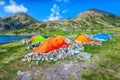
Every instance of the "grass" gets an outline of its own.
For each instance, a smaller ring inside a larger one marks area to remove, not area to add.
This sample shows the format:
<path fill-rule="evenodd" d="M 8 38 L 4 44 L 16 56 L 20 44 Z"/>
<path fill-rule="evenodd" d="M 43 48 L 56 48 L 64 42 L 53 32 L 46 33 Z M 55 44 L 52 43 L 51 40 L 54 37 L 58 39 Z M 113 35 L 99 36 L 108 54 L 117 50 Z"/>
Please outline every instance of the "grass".
<path fill-rule="evenodd" d="M 111 38 L 113 39 L 112 40 L 104 42 L 103 41 L 103 45 L 101 46 L 96 45 L 92 46 L 85 45 L 85 52 L 89 53 L 93 55 L 95 55 L 94 54 L 99 56 L 100 60 L 98 63 L 95 63 L 97 67 L 97 70 L 94 70 L 94 69 L 90 67 L 89 70 L 90 71 L 86 74 L 81 75 L 81 77 L 85 80 L 119 80 L 118 76 L 120 73 L 120 42 L 120 38 L 115 36 Z M 0 80 L 14 80 L 19 79 L 16 76 L 17 71 L 20 70 L 26 71 L 31 70 L 32 66 L 36 65 L 35 64 L 35 61 L 29 62 L 22 62 L 21 60 L 23 56 L 27 53 L 31 52 L 31 50 L 26 50 L 27 46 L 28 45 L 25 45 L 20 42 L 14 42 L 12 43 L 11 43 L 0 45 Z M 37 67 L 41 68 L 44 67 L 45 64 L 53 65 L 56 63 L 53 61 L 39 61 L 39 64 L 41 64 Z M 120 30 L 116 29 L 114 29 L 113 28 L 113 32 L 120 33 Z M 68 57 L 64 59 L 65 60 L 71 60 L 74 56 L 70 57 Z M 109 30 L 104 32 L 107 32 L 105 33 L 112 32 L 112 30 Z M 97 32 L 96 30 L 95 34 Z M 64 61 L 63 60 L 59 60 L 62 61 Z M 84 33 L 86 32 L 81 32 Z M 93 33 L 95 32 L 90 32 Z M 77 33 L 76 31 L 75 33 Z M 41 78 L 41 75 L 40 76 Z M 70 76 L 71 78 L 71 75 Z"/>
<path fill-rule="evenodd" d="M 96 67 L 97 65 L 97 70 L 95 70 L 92 68 L 91 67 L 88 74 L 83 74 L 82 77 L 83 79 L 88 80 L 118 80 L 120 79 L 118 75 L 120 74 L 120 56 L 119 58 L 120 54 L 120 47 L 119 49 L 120 45 L 120 42 L 119 37 L 114 37 L 116 36 L 112 37 L 112 40 L 104 42 L 103 41 L 103 45 L 101 46 L 93 45 L 95 46 L 85 46 L 85 51 L 92 54 L 96 54 L 99 55 L 100 59 L 101 60 L 97 63 Z"/>
<path fill-rule="evenodd" d="M 29 62 L 22 62 L 21 60 L 24 56 L 26 54 L 32 51 L 30 50 L 26 50 L 27 46 L 28 45 L 25 45 L 20 42 L 14 42 L 12 43 L 11 43 L 0 45 L 0 80 L 16 80 L 16 74 L 18 70 L 28 71 L 28 70 L 30 71 L 31 70 L 34 65 L 35 67 L 35 61 Z M 52 65 L 56 62 L 52 61 L 39 61 L 39 66 L 37 67 L 41 68 L 46 64 Z"/>
<path fill-rule="evenodd" d="M 23 43 L 17 42 L 12 42 L 14 43 L 5 44 L 1 45 L 0 48 L 0 73 L 1 71 L 0 76 L 0 80 L 13 80 L 11 79 L 15 80 L 14 79 L 16 75 L 16 73 L 20 68 L 22 70 L 27 69 L 28 65 L 27 67 L 28 63 L 25 63 L 21 62 L 21 58 L 28 52 L 30 51 L 26 51 L 26 45 L 21 44 Z"/>

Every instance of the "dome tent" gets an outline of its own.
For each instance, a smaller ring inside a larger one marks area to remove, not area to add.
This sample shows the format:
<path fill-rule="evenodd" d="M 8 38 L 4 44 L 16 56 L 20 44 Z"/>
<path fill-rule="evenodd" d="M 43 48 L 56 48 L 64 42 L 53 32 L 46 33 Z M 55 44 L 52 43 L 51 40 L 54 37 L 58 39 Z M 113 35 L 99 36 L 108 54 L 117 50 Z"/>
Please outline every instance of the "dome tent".
<path fill-rule="evenodd" d="M 89 42 L 89 43 L 93 41 L 91 40 L 84 35 L 82 34 L 78 35 L 75 39 L 77 41 L 82 42 L 80 43 L 85 43 Z"/>
<path fill-rule="evenodd" d="M 36 52 L 45 53 L 43 52 L 48 52 L 52 50 L 58 49 L 63 46 L 67 46 L 69 45 L 65 42 L 65 38 L 62 36 L 58 36 L 54 38 L 54 37 L 49 38 L 42 44 L 38 47 L 33 50 L 34 54 Z"/>
<path fill-rule="evenodd" d="M 47 41 L 45 40 L 47 39 L 42 36 L 37 36 L 32 40 L 31 44 L 35 44 L 39 42 L 41 43 L 45 41 Z"/>
<path fill-rule="evenodd" d="M 96 39 L 103 41 L 107 41 L 110 40 L 109 36 L 108 35 L 103 33 L 101 33 L 94 35 L 93 38 Z"/>
<path fill-rule="evenodd" d="M 33 36 L 28 40 L 30 41 L 34 40 L 36 36 L 35 34 L 34 36 Z"/>
<path fill-rule="evenodd" d="M 114 36 L 114 33 L 108 33 L 107 35 L 110 37 Z"/>

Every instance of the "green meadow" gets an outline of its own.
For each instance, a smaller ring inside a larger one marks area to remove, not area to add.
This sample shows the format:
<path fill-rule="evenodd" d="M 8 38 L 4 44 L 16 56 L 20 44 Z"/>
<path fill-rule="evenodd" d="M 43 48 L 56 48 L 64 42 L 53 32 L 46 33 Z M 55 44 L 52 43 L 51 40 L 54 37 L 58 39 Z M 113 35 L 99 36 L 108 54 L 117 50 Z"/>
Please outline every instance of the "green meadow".
<path fill-rule="evenodd" d="M 90 67 L 87 69 L 89 70 L 87 74 L 82 74 L 81 76 L 81 80 L 120 80 L 120 36 L 113 36 L 110 41 L 105 41 L 101 46 L 99 45 L 87 46 L 89 45 L 84 45 L 85 51 L 85 52 L 90 53 L 90 54 L 99 56 L 99 60 L 97 61 L 93 61 L 91 58 L 91 64 L 95 65 L 95 69 L 94 69 Z M 19 41 L 18 42 L 14 42 L 6 44 L 4 44 L 0 45 L 0 80 L 19 80 L 19 76 L 18 78 L 17 75 L 16 76 L 18 70 L 28 71 L 31 70 L 31 66 L 32 68 L 35 64 L 35 61 L 27 62 L 22 62 L 21 60 L 24 56 L 26 54 L 30 52 L 31 52 L 31 50 L 27 50 L 27 45 L 23 44 Z M 39 64 L 39 68 L 45 67 L 44 66 L 45 64 L 52 65 L 53 65 L 56 63 L 52 61 L 40 61 Z M 119 28 L 117 29 L 101 30 L 106 33 L 112 32 L 115 33 L 120 33 L 120 29 Z M 87 33 L 92 33 L 92 34 L 100 32 L 101 31 L 92 31 L 90 32 L 84 31 L 80 32 L 79 31 L 79 35 L 81 32 L 82 34 Z M 74 56 L 64 59 L 67 60 L 69 60 L 68 61 L 74 57 Z M 57 35 L 59 35 L 62 33 L 58 34 L 57 32 Z M 60 61 L 64 61 L 65 60 L 60 60 Z M 50 33 L 51 35 L 54 33 Z M 73 33 L 75 33 L 74 31 Z"/>

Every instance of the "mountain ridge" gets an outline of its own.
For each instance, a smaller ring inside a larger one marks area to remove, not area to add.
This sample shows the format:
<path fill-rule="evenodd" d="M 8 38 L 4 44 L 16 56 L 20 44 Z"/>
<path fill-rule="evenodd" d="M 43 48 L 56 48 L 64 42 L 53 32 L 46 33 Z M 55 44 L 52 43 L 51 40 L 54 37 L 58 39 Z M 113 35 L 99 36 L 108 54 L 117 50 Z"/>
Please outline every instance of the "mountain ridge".
<path fill-rule="evenodd" d="M 91 9 L 90 9 L 80 13 L 74 18 L 77 20 L 81 19 L 79 20 L 84 19 L 85 19 L 89 16 L 117 16 L 117 15 L 107 12 L 97 9 L 93 9 L 95 8 Z"/>
<path fill-rule="evenodd" d="M 33 18 L 27 14 L 25 13 L 19 13 L 9 17 L 2 19 L 5 25 L 6 23 L 7 22 L 3 20 L 5 19 L 6 21 L 6 18 L 8 22 L 13 22 L 10 24 L 14 24 L 13 25 L 20 22 L 21 23 L 23 24 L 14 26 L 16 28 L 7 29 L 7 31 L 9 31 L 13 33 L 14 31 L 14 33 L 18 33 L 19 32 L 20 34 L 22 30 L 22 33 L 26 33 L 25 32 L 30 34 L 34 32 L 34 33 L 38 32 L 37 33 L 45 32 L 58 31 L 56 30 L 63 31 L 69 31 L 67 32 L 74 30 L 89 29 L 93 30 L 94 29 L 100 29 L 112 27 L 120 27 L 120 17 L 111 13 L 106 12 L 101 10 L 95 9 L 91 9 L 87 10 L 78 14 L 75 18 L 71 19 L 61 20 L 49 21 L 45 22 L 41 22 Z M 0 31 L 2 31 L 5 29 L 1 29 L 1 21 L 0 23 Z M 15 19 L 15 21 L 10 21 L 13 19 Z M 6 26 L 5 26 L 3 27 L 8 27 Z M 5 30 L 6 32 L 6 29 Z"/>
<path fill-rule="evenodd" d="M 38 21 L 32 17 L 25 13 L 18 13 L 16 14 L 15 14 L 11 16 L 5 17 L 0 19 L 1 20 L 0 23 L 0 31 L 7 31 L 19 29 L 24 28 L 22 27 L 33 25 L 31 24 L 42 23 Z"/>

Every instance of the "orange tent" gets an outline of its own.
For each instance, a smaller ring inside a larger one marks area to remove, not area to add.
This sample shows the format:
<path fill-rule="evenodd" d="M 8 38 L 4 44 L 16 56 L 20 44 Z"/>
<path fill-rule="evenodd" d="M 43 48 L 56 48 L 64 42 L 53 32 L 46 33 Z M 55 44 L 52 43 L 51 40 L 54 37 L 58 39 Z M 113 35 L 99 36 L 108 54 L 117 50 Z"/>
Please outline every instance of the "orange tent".
<path fill-rule="evenodd" d="M 68 46 L 68 45 L 65 41 L 64 39 L 66 39 L 62 36 L 58 36 L 54 38 L 53 37 L 49 38 L 48 39 L 47 41 L 42 44 L 38 47 L 33 50 L 33 52 L 39 52 L 43 53 L 44 52 L 48 52 L 52 50 L 58 49 L 63 46 Z"/>
<path fill-rule="evenodd" d="M 79 35 L 74 39 L 77 41 L 84 43 L 88 42 L 92 42 L 93 41 L 89 39 L 84 35 Z"/>
<path fill-rule="evenodd" d="M 29 40 L 30 41 L 34 40 L 36 36 L 32 36 Z"/>

